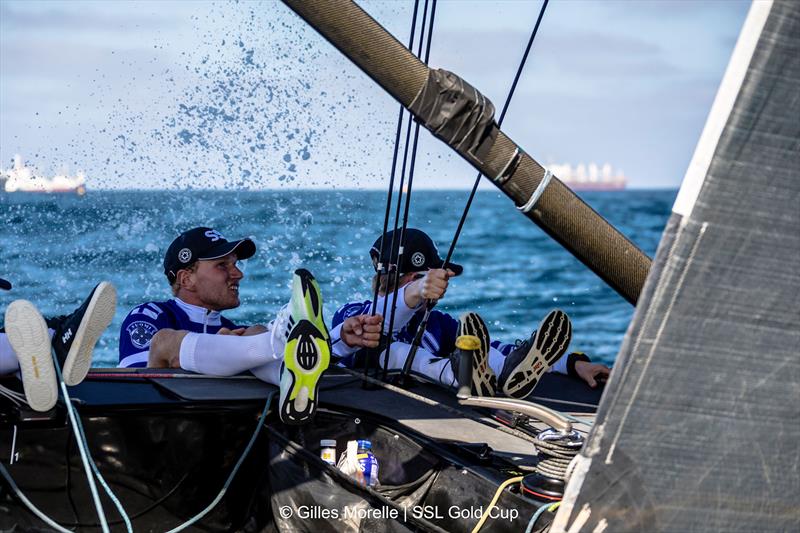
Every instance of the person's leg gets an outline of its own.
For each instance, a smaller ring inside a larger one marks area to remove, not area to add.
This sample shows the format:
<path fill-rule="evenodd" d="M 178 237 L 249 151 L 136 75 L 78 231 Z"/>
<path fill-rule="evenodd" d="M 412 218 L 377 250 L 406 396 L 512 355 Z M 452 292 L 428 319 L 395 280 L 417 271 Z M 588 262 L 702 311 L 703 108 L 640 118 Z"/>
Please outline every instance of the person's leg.
<path fill-rule="evenodd" d="M 256 377 L 265 382 L 280 387 L 282 362 L 280 361 L 273 361 L 251 369 L 250 372 L 254 374 Z"/>
<path fill-rule="evenodd" d="M 31 408 L 37 411 L 48 411 L 54 406 L 58 398 L 58 393 L 56 373 L 51 353 L 51 341 L 47 326 L 42 316 L 33 304 L 24 300 L 16 300 L 9 305 L 5 314 L 5 324 L 8 340 L 17 358 L 26 399 Z"/>
<path fill-rule="evenodd" d="M 452 367 L 451 359 L 436 356 L 423 348 L 418 348 L 410 372 L 423 376 L 448 388 L 456 386 L 457 382 L 457 377 Z M 392 342 L 386 369 L 391 370 L 399 370 L 403 368 L 411 348 L 411 344 L 400 342 Z M 384 367 L 385 350 L 379 355 L 379 364 Z"/>
<path fill-rule="evenodd" d="M 70 386 L 78 385 L 84 379 L 91 365 L 92 353 L 98 339 L 113 319 L 116 306 L 116 290 L 109 282 L 101 282 L 93 290 L 81 306 L 70 314 L 44 319 L 48 329 L 48 338 L 62 368 L 62 373 L 65 383 Z M 0 328 L 0 375 L 15 372 L 19 369 L 17 355 L 7 338 L 4 328 Z"/>
<path fill-rule="evenodd" d="M 17 357 L 4 329 L 0 333 L 0 375 L 15 374 L 19 369 L 19 363 Z"/>
<path fill-rule="evenodd" d="M 153 338 L 148 366 L 179 368 L 199 373 L 220 376 L 232 376 L 282 358 L 282 352 L 276 352 L 272 345 L 271 335 L 269 331 L 253 335 L 232 335 L 195 333 L 172 330 L 160 330 Z"/>

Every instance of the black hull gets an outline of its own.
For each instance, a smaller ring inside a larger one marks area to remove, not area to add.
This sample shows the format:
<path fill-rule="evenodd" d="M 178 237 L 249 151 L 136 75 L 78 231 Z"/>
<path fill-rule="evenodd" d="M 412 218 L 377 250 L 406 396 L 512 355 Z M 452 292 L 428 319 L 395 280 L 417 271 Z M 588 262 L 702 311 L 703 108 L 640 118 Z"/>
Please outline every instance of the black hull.
<path fill-rule="evenodd" d="M 272 407 L 255 443 L 219 504 L 190 530 L 217 531 L 431 531 L 471 531 L 479 517 L 473 510 L 487 507 L 499 484 L 517 473 L 518 454 L 501 452 L 482 459 L 470 443 L 486 441 L 482 436 L 459 433 L 456 419 L 440 426 L 454 426 L 453 439 L 433 438 L 378 413 L 384 403 L 400 407 L 409 417 L 423 420 L 416 412 L 447 419 L 435 408 L 387 391 L 365 391 L 349 376 L 333 373 L 323 381 L 323 408 L 310 426 L 284 427 Z M 70 390 L 81 414 L 92 457 L 131 517 L 135 531 L 168 531 L 200 512 L 215 498 L 252 437 L 268 394 L 277 394 L 275 388 L 254 380 L 106 377 L 91 374 L 85 383 Z M 4 404 L 0 426 L 0 458 L 23 493 L 39 508 L 59 524 L 82 531 L 100 530 L 73 436 L 62 404 L 40 419 L 26 419 L 27 414 Z M 319 459 L 319 440 L 325 438 L 337 438 L 340 454 L 347 439 L 371 439 L 381 467 L 379 490 L 365 489 Z M 483 531 L 522 531 L 540 503 L 505 490 L 494 513 L 504 518 L 487 521 Z M 26 508 L 3 481 L 0 530 L 40 530 L 48 527 Z M 103 502 L 113 530 L 121 531 L 125 528 L 111 502 L 103 494 Z M 415 393 L 451 401 L 452 395 L 429 385 L 418 384 Z M 501 442 L 515 438 L 484 425 L 487 435 L 498 434 Z M 15 428 L 14 463 L 9 465 Z M 406 511 L 397 502 L 405 500 L 413 505 Z"/>

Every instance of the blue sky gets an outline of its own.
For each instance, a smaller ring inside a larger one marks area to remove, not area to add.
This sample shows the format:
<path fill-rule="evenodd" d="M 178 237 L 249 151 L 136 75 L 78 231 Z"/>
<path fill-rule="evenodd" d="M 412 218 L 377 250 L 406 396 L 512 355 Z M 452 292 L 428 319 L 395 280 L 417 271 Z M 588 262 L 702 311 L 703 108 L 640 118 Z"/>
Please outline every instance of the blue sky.
<path fill-rule="evenodd" d="M 382 188 L 387 181 L 398 105 L 280 2 L 117 1 L 113 2 L 1 1 L 0 6 L 0 161 L 5 168 L 15 153 L 21 153 L 47 175 L 63 169 L 86 171 L 90 188 L 289 188 Z M 678 187 L 684 174 L 750 3 L 739 1 L 608 1 L 552 0 L 549 5 L 503 129 L 540 162 L 608 162 L 623 169 L 634 187 Z M 537 1 L 489 2 L 477 1 L 439 1 L 430 65 L 455 71 L 486 94 L 500 109 L 541 4 Z M 425 132 L 422 136 L 415 183 L 424 188 L 469 188 L 476 172 Z M 407 40 L 412 2 L 364 2 L 360 5 L 402 41 Z"/>

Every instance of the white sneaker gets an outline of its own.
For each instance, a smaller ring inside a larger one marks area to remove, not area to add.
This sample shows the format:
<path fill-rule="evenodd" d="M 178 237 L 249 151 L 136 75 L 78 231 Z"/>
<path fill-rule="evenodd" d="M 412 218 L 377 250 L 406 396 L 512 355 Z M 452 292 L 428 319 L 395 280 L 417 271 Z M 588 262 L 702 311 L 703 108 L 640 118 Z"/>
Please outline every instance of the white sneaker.
<path fill-rule="evenodd" d="M 10 343 L 18 359 L 26 400 L 32 409 L 42 412 L 52 409 L 58 398 L 57 378 L 51 354 L 51 341 L 46 323 L 36 307 L 31 302 L 24 300 L 16 300 L 9 305 L 5 314 L 5 329 Z"/>

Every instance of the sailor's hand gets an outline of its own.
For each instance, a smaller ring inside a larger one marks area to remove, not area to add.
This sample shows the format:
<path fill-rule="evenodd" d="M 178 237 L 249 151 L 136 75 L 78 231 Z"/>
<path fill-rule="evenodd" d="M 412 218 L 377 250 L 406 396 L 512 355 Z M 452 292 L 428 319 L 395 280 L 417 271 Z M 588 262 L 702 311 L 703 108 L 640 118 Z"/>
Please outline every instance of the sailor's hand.
<path fill-rule="evenodd" d="M 378 346 L 380 340 L 381 326 L 383 319 L 382 315 L 360 315 L 347 318 L 343 323 L 341 330 L 341 338 L 349 347 L 360 347 L 373 348 Z"/>
<path fill-rule="evenodd" d="M 608 379 L 610 372 L 610 368 L 605 365 L 598 363 L 594 363 L 579 360 L 575 362 L 575 371 L 581 379 L 583 379 L 590 387 L 594 388 L 597 386 L 598 382 L 603 383 Z"/>
<path fill-rule="evenodd" d="M 219 335 L 226 335 L 241 336 L 245 333 L 246 329 L 244 328 L 239 328 L 231 330 L 230 328 L 223 327 L 216 333 Z"/>
<path fill-rule="evenodd" d="M 231 329 L 224 327 L 220 328 L 216 334 L 220 335 L 249 336 L 256 335 L 263 333 L 267 331 L 266 327 L 262 325 L 256 325 L 245 328 L 243 327 L 231 330 Z"/>
<path fill-rule="evenodd" d="M 456 274 L 450 269 L 431 269 L 418 281 L 419 285 L 419 293 L 422 300 L 439 300 L 444 297 L 449 283 L 449 278 Z"/>

